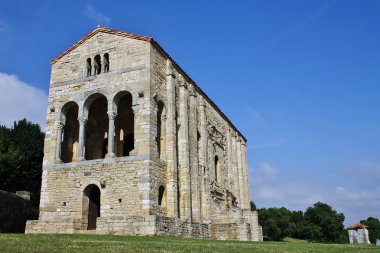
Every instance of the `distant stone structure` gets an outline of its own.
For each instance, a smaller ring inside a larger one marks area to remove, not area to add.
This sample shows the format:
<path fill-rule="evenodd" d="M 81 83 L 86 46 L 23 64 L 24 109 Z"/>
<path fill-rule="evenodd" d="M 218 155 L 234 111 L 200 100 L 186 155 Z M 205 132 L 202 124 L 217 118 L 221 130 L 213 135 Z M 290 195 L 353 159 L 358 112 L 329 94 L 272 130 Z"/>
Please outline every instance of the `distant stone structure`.
<path fill-rule="evenodd" d="M 38 219 L 38 209 L 35 207 L 33 207 L 30 201 L 30 193 L 25 191 L 20 191 L 16 192 L 16 194 L 1 190 L 0 191 L 0 233 L 24 233 L 27 220 L 34 219 Z"/>
<path fill-rule="evenodd" d="M 370 244 L 369 238 L 369 234 L 366 228 L 368 227 L 363 224 L 360 223 L 353 225 L 348 228 L 349 238 L 350 244 Z"/>
<path fill-rule="evenodd" d="M 219 109 L 196 84 L 152 38 L 102 27 L 98 27 L 53 60 L 47 114 L 39 220 L 28 221 L 26 233 L 87 233 L 145 235 L 170 235 L 222 239 L 262 241 L 262 230 L 258 223 L 257 213 L 250 210 L 246 139 Z"/>

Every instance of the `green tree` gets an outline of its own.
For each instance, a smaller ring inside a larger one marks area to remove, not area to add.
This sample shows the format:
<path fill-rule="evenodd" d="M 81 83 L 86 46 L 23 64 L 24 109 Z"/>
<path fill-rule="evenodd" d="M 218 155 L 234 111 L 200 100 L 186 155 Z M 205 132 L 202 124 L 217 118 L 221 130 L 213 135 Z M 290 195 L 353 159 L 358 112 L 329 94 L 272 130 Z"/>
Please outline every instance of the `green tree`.
<path fill-rule="evenodd" d="M 17 122 L 15 122 L 13 128 L 8 128 L 4 126 L 0 126 L 0 189 L 12 192 L 23 190 L 30 191 L 32 203 L 34 206 L 38 206 L 41 182 L 44 134 L 41 130 L 39 124 L 34 124 L 24 119 Z"/>
<path fill-rule="evenodd" d="M 287 208 L 281 207 L 283 208 L 267 208 L 269 209 L 263 208 L 258 210 L 259 218 L 259 222 L 263 228 L 263 232 L 265 239 L 279 241 L 283 239 L 284 237 L 291 236 L 295 228 L 295 224 L 292 221 L 291 213 Z"/>
<path fill-rule="evenodd" d="M 305 238 L 311 241 L 329 243 L 337 243 L 341 242 L 345 232 L 344 226 L 343 224 L 345 217 L 342 213 L 338 213 L 330 206 L 324 203 L 318 202 L 313 205 L 314 206 L 308 208 L 304 214 L 305 223 L 304 232 Z"/>
<path fill-rule="evenodd" d="M 301 239 L 306 239 L 304 233 L 305 223 L 304 219 L 304 215 L 302 211 L 292 211 L 291 214 L 291 221 L 294 225 L 293 224 L 293 229 L 291 235 L 291 237 Z"/>
<path fill-rule="evenodd" d="M 367 226 L 368 226 L 369 238 L 371 243 L 376 243 L 376 239 L 380 239 L 380 223 L 379 219 L 371 217 L 368 217 L 367 220 L 362 220 L 359 222 Z"/>
<path fill-rule="evenodd" d="M 255 203 L 252 201 L 250 201 L 250 207 L 251 211 L 256 211 L 257 209 Z"/>

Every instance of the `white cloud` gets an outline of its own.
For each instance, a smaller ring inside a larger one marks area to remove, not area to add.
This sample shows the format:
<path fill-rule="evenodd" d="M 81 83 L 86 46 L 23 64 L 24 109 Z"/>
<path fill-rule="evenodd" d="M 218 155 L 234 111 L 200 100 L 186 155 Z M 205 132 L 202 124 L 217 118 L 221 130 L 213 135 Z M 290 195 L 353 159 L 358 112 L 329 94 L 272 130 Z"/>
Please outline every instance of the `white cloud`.
<path fill-rule="evenodd" d="M 262 114 L 258 110 L 254 108 L 249 107 L 245 109 L 247 110 L 246 111 L 250 114 L 253 115 L 254 118 L 259 121 L 265 124 L 266 124 L 266 120 L 262 117 Z"/>
<path fill-rule="evenodd" d="M 347 164 L 346 171 L 349 173 L 363 176 L 365 175 L 366 180 L 371 179 L 373 180 L 375 178 L 380 179 L 380 164 L 368 161 L 351 161 Z"/>
<path fill-rule="evenodd" d="M 264 162 L 260 162 L 258 166 L 251 169 L 250 167 L 249 171 L 250 181 L 256 186 L 264 183 L 266 184 L 270 183 L 271 184 L 276 181 L 277 181 L 279 174 L 280 176 L 280 171 L 278 170 L 273 166 L 268 163 Z"/>
<path fill-rule="evenodd" d="M 377 183 L 379 179 L 378 174 L 380 168 L 379 164 L 366 161 L 352 162 L 343 167 L 342 174 L 332 171 L 328 174 L 315 175 L 305 180 L 304 175 L 294 174 L 290 171 L 286 171 L 275 167 L 267 162 L 262 162 L 254 168 L 250 169 L 251 189 L 253 200 L 259 208 L 264 207 L 285 207 L 291 210 L 304 210 L 319 201 L 329 204 L 336 210 L 343 213 L 346 217 L 345 221 L 345 225 L 356 223 L 363 219 L 370 217 L 379 217 L 380 203 L 380 185 Z M 307 175 L 307 167 L 305 170 Z"/>
<path fill-rule="evenodd" d="M 30 121 L 40 124 L 42 130 L 44 130 L 47 104 L 47 95 L 43 91 L 24 82 L 18 79 L 17 75 L 11 75 L 0 72 L 0 124 L 5 125 L 9 127 L 13 125 L 13 122 L 25 118 Z"/>
<path fill-rule="evenodd" d="M 85 11 L 85 15 L 90 19 L 100 25 L 105 25 L 110 23 L 111 21 L 111 19 L 109 17 L 102 13 L 96 10 L 94 5 L 88 4 L 86 7 Z"/>
<path fill-rule="evenodd" d="M 277 175 L 279 172 L 276 168 L 265 162 L 261 162 L 260 165 L 259 170 L 260 170 L 264 173 L 268 175 Z"/>
<path fill-rule="evenodd" d="M 294 207 L 305 206 L 303 207 L 310 206 L 319 201 L 323 201 L 323 197 L 308 185 L 304 184 L 297 183 L 293 184 L 287 184 L 269 185 L 267 186 L 263 185 L 257 188 L 256 189 L 256 197 L 260 199 L 265 199 L 265 201 L 270 201 L 276 203 L 278 207 L 282 206 L 286 206 L 290 208 Z"/>

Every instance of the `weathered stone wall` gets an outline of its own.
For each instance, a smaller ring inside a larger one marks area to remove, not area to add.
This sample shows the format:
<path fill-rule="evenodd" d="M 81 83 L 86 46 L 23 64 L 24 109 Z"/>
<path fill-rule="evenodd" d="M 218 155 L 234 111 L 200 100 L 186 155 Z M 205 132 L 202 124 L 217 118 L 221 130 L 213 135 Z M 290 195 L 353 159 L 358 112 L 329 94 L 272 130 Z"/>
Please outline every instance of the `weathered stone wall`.
<path fill-rule="evenodd" d="M 28 222 L 27 232 L 54 232 L 83 233 L 89 223 L 87 187 L 95 184 L 100 190 L 100 216 L 96 220 L 96 233 L 113 233 L 117 234 L 193 236 L 207 238 L 249 240 L 262 240 L 257 221 L 257 213 L 250 212 L 248 174 L 245 139 L 216 106 L 172 59 L 155 43 L 148 38 L 102 28 L 98 28 L 53 61 L 47 118 L 40 210 L 40 220 Z M 118 157 L 126 142 L 124 134 L 117 125 L 122 115 L 133 114 L 133 148 L 127 156 Z M 86 160 L 86 154 L 94 149 L 89 143 L 89 132 L 94 127 L 103 128 L 97 135 L 103 143 L 95 155 L 104 157 L 93 160 Z M 131 110 L 120 114 L 120 97 L 125 94 L 131 94 Z M 107 101 L 96 105 L 103 110 L 104 118 L 89 118 L 93 101 Z M 89 57 L 93 64 L 97 55 L 100 55 L 101 70 L 98 74 L 92 65 L 90 69 L 86 63 Z M 62 156 L 63 148 L 71 156 L 68 162 Z M 66 119 L 70 115 L 74 115 L 77 107 L 78 119 Z M 109 54 L 109 70 L 103 65 L 107 60 L 105 54 Z M 68 103 L 74 111 L 68 112 Z M 72 145 L 68 151 L 66 145 Z"/>
<path fill-rule="evenodd" d="M 0 190 L 0 233 L 24 233 L 25 229 L 26 221 L 30 219 L 36 219 L 38 216 L 38 209 L 32 206 L 29 200 L 12 193 Z"/>
<path fill-rule="evenodd" d="M 70 218 L 81 219 L 83 205 L 82 198 L 85 187 L 89 185 L 93 184 L 99 187 L 101 194 L 101 207 L 100 212 L 102 217 L 116 217 L 138 216 L 148 215 L 150 207 L 145 203 L 150 200 L 149 193 L 149 171 L 151 167 L 151 163 L 143 157 L 122 157 L 124 158 L 109 159 L 109 161 L 100 160 L 84 161 L 76 163 L 54 165 L 44 169 L 47 178 L 45 187 L 51 189 L 45 195 L 46 200 L 40 207 L 40 218 L 47 220 L 52 220 Z"/>
<path fill-rule="evenodd" d="M 350 229 L 348 231 L 350 244 L 370 244 L 369 238 L 369 234 L 367 229 L 363 228 L 361 229 L 356 229 L 358 230 Z"/>

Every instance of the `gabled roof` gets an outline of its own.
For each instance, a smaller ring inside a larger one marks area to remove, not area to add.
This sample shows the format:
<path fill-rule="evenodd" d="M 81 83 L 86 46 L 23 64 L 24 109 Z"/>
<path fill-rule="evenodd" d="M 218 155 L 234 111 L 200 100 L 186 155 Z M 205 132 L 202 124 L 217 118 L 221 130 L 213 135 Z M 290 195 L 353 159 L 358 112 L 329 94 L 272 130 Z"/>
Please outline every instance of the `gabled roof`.
<path fill-rule="evenodd" d="M 361 223 L 356 224 L 352 225 L 348 228 L 346 229 L 358 229 L 365 228 L 369 227 Z"/>
<path fill-rule="evenodd" d="M 92 31 L 85 36 L 66 50 L 52 60 L 50 64 L 53 64 L 61 58 L 82 44 L 87 40 L 95 35 L 100 32 L 122 36 L 136 39 L 146 41 L 151 43 L 171 60 L 174 66 L 193 84 L 194 84 L 196 90 L 213 106 L 215 110 L 219 112 L 222 117 L 226 120 L 237 133 L 239 133 L 246 143 L 247 139 L 244 136 L 234 125 L 219 108 L 202 90 L 196 83 L 171 57 L 152 37 L 139 35 L 137 34 L 131 33 L 105 27 L 97 26 L 97 28 Z"/>
<path fill-rule="evenodd" d="M 128 37 L 140 40 L 148 41 L 152 41 L 153 39 L 152 37 L 144 36 L 131 33 L 113 29 L 108 28 L 99 26 L 98 27 L 86 35 L 80 40 L 56 57 L 51 61 L 51 64 L 53 64 L 59 60 L 61 58 L 82 44 L 87 40 L 95 35 L 100 32 L 111 34 L 113 34 L 121 36 Z"/>

